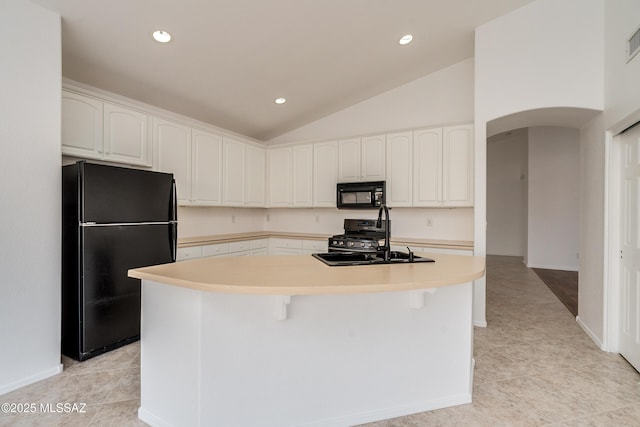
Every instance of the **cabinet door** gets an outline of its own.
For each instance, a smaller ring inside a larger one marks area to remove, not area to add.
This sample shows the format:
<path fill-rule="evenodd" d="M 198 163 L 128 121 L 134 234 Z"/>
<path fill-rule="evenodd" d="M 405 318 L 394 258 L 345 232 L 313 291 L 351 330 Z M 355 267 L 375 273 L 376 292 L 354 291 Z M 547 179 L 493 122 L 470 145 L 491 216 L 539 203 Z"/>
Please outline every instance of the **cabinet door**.
<path fill-rule="evenodd" d="M 282 148 L 269 149 L 268 154 L 269 180 L 269 207 L 287 207 L 291 206 L 292 200 L 292 147 L 284 147 Z"/>
<path fill-rule="evenodd" d="M 474 167 L 473 162 L 473 133 L 474 129 L 472 124 L 464 125 L 443 128 L 443 205 L 460 207 L 469 206 L 473 206 L 473 171 Z"/>
<path fill-rule="evenodd" d="M 151 166 L 151 150 L 148 129 L 148 116 L 143 113 L 105 102 L 103 107 L 104 115 L 104 159 L 127 164 L 146 166 Z"/>
<path fill-rule="evenodd" d="M 313 145 L 313 206 L 318 207 L 336 207 L 336 187 L 338 176 L 338 144 L 336 140 L 331 142 L 317 143 Z"/>
<path fill-rule="evenodd" d="M 194 129 L 192 132 L 192 141 L 191 145 L 192 153 L 192 198 L 194 204 L 216 206 L 222 204 L 222 136 Z"/>
<path fill-rule="evenodd" d="M 412 202 L 412 185 L 413 181 L 412 166 L 413 144 L 412 131 L 403 132 L 387 134 L 386 149 L 387 181 L 386 185 L 387 193 L 386 197 L 387 203 L 390 207 L 400 207 L 411 206 Z"/>
<path fill-rule="evenodd" d="M 245 175 L 245 143 L 231 138 L 223 137 L 223 204 L 231 206 L 244 206 Z"/>
<path fill-rule="evenodd" d="M 246 174 L 245 203 L 246 206 L 261 207 L 265 207 L 265 178 L 266 160 L 265 149 L 246 144 L 245 149 L 246 160 L 245 165 Z"/>
<path fill-rule="evenodd" d="M 173 173 L 176 181 L 178 201 L 180 205 L 186 205 L 190 204 L 192 198 L 191 191 L 192 187 L 191 158 L 191 128 L 162 119 L 153 118 L 153 137 L 156 156 L 155 164 L 158 171 Z"/>
<path fill-rule="evenodd" d="M 360 180 L 361 142 L 360 138 L 352 138 L 350 139 L 342 140 L 338 141 L 339 154 L 338 155 L 338 178 L 339 182 L 352 182 Z"/>
<path fill-rule="evenodd" d="M 433 128 L 414 131 L 414 178 L 413 201 L 413 206 L 422 206 L 433 207 L 442 205 L 442 128 Z"/>
<path fill-rule="evenodd" d="M 363 137 L 361 143 L 361 177 L 363 181 L 380 181 L 385 180 L 385 147 L 386 135 L 377 135 L 373 136 Z"/>
<path fill-rule="evenodd" d="M 103 102 L 94 99 L 66 91 L 62 91 L 61 110 L 61 132 L 62 154 L 77 157 L 91 159 L 102 159 L 103 137 Z"/>
<path fill-rule="evenodd" d="M 292 198 L 292 202 L 293 206 L 302 207 L 308 207 L 312 206 L 313 171 L 313 146 L 309 144 L 307 145 L 296 146 L 292 148 L 292 181 L 293 185 Z"/>

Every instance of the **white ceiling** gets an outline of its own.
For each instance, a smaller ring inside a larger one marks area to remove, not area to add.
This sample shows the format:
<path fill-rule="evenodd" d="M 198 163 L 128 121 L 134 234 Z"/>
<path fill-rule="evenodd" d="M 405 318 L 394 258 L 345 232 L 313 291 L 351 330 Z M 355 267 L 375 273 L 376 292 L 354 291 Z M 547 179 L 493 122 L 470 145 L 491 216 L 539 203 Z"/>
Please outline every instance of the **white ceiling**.
<path fill-rule="evenodd" d="M 63 77 L 122 95 L 265 141 L 388 90 L 473 56 L 474 28 L 533 0 L 31 0 L 62 15 Z M 165 45 L 154 42 L 150 33 L 155 29 L 165 29 L 173 35 L 173 40 Z M 405 47 L 396 42 L 404 33 L 412 33 L 415 41 Z M 285 105 L 275 105 L 274 99 L 281 96 L 289 99 Z"/>

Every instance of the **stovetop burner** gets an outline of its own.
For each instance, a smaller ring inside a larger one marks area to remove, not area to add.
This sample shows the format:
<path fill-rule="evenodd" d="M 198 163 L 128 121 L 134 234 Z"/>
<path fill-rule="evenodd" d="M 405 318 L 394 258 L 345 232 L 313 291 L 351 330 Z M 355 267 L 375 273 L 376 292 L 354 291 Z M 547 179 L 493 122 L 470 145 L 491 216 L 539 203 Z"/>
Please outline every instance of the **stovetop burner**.
<path fill-rule="evenodd" d="M 377 221 L 369 219 L 345 219 L 344 224 L 345 234 L 331 236 L 328 245 L 329 251 L 347 251 L 370 252 L 377 252 L 381 246 L 380 242 L 385 236 L 385 228 L 387 225 L 385 221 L 381 221 L 380 227 L 377 226 Z"/>

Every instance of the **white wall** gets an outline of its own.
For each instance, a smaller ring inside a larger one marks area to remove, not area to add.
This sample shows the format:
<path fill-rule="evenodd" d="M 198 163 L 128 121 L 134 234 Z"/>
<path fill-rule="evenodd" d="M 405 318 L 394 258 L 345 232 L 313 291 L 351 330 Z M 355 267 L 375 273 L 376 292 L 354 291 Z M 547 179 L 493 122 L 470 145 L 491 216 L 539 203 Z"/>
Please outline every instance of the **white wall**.
<path fill-rule="evenodd" d="M 473 59 L 468 59 L 369 99 L 268 141 L 268 144 L 273 144 L 337 138 L 363 134 L 368 134 L 401 129 L 473 121 Z"/>
<path fill-rule="evenodd" d="M 484 255 L 486 251 L 486 151 L 487 123 L 501 117 L 530 110 L 563 107 L 569 107 L 602 111 L 604 107 L 604 0 L 538 0 L 508 14 L 491 21 L 477 28 L 475 34 L 475 183 L 474 242 L 476 255 Z M 474 318 L 484 317 L 485 284 L 480 280 L 475 282 L 474 307 Z M 527 127 L 533 125 L 524 121 L 517 127 Z M 602 263 L 602 259 L 590 259 L 586 262 Z"/>
<path fill-rule="evenodd" d="M 254 208 L 208 207 L 180 207 L 178 210 L 178 217 L 179 221 L 178 230 L 178 237 L 180 238 L 239 233 L 258 231 L 263 230 L 264 219 L 266 210 Z"/>
<path fill-rule="evenodd" d="M 604 331 L 604 292 L 603 285 L 605 246 L 604 236 L 605 170 L 604 115 L 600 114 L 580 130 L 580 227 L 579 232 L 580 238 L 579 253 L 580 251 L 579 269 L 578 320 L 582 326 L 598 344 L 602 344 Z"/>
<path fill-rule="evenodd" d="M 527 197 L 528 175 L 528 131 L 526 128 L 512 131 L 488 139 L 487 154 L 487 254 L 525 257 L 527 240 Z"/>
<path fill-rule="evenodd" d="M 579 131 L 575 129 L 552 127 L 534 127 L 529 129 L 528 144 L 529 148 L 528 229 L 528 246 L 526 264 L 532 268 L 543 268 L 578 271 L 579 231 L 579 180 L 580 176 L 579 165 Z"/>
<path fill-rule="evenodd" d="M 603 0 L 538 0 L 496 19 L 476 29 L 476 117 L 479 113 L 487 121 L 517 112 L 550 107 L 575 107 L 602 110 L 604 103 L 603 87 L 604 63 L 604 43 Z"/>
<path fill-rule="evenodd" d="M 0 161 L 0 193 L 2 197 L 2 209 L 0 215 L 0 268 L 2 279 L 0 290 L 0 394 L 10 391 L 60 372 L 60 273 L 61 175 L 60 162 L 61 42 L 60 17 L 28 1 L 20 0 L 3 0 L 0 4 L 0 57 L 4 58 L 0 71 L 0 139 L 2 146 Z"/>
<path fill-rule="evenodd" d="M 640 53 L 630 62 L 626 63 L 626 40 L 640 25 L 640 1 L 636 0 L 605 1 L 605 24 L 606 28 L 605 41 L 605 77 L 604 81 L 605 91 L 605 119 L 604 123 L 605 129 L 612 127 L 640 108 L 640 85 L 638 77 L 640 73 Z"/>
<path fill-rule="evenodd" d="M 473 237 L 473 208 L 436 209 L 393 208 L 390 212 L 392 238 L 409 237 L 427 239 L 471 241 Z M 326 208 L 324 209 L 270 209 L 266 212 L 269 217 L 264 219 L 264 230 L 275 231 L 307 232 L 331 235 L 343 233 L 343 219 L 348 218 L 377 218 L 377 210 L 342 210 Z M 431 219 L 432 226 L 427 226 L 427 219 Z"/>

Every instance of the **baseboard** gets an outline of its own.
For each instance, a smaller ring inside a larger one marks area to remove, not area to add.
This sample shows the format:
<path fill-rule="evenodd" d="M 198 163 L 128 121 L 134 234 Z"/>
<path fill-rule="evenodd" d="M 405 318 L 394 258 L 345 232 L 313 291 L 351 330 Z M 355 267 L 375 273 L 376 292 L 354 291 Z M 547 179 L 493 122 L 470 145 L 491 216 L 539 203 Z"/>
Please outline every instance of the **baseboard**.
<path fill-rule="evenodd" d="M 142 421 L 151 426 L 160 427 L 174 427 L 173 425 L 145 410 L 141 406 L 138 409 L 138 418 Z"/>
<path fill-rule="evenodd" d="M 37 382 L 58 374 L 63 371 L 63 364 L 59 364 L 52 368 L 40 372 L 30 376 L 11 383 L 0 386 L 0 395 L 2 395 Z"/>
<path fill-rule="evenodd" d="M 567 266 L 549 265 L 533 264 L 529 264 L 525 263 L 528 268 L 533 269 L 535 268 L 542 269 L 556 270 L 567 271 L 578 272 L 580 268 L 573 266 Z"/>
<path fill-rule="evenodd" d="M 480 321 L 474 320 L 473 322 L 473 326 L 486 328 L 487 326 L 487 322 L 485 321 Z"/>
<path fill-rule="evenodd" d="M 472 403 L 472 398 L 471 393 L 461 395 L 453 396 L 447 398 L 424 402 L 417 402 L 390 408 L 386 408 L 371 412 L 350 415 L 316 421 L 299 425 L 299 427 L 341 427 L 349 425 L 358 425 L 366 423 L 390 419 L 433 410 L 448 407 Z"/>
<path fill-rule="evenodd" d="M 348 425 L 358 425 L 371 422 L 389 419 L 449 407 L 472 403 L 472 397 L 471 393 L 465 393 L 460 395 L 424 402 L 423 401 L 389 408 L 385 408 L 370 412 L 354 414 L 315 421 L 297 425 L 300 427 L 342 427 Z M 138 418 L 148 424 L 157 427 L 174 427 L 169 423 L 140 407 L 138 408 Z"/>
<path fill-rule="evenodd" d="M 578 324 L 584 331 L 589 337 L 601 350 L 606 351 L 602 342 L 590 329 L 581 319 L 579 315 L 578 317 L 577 315 L 576 320 Z"/>

